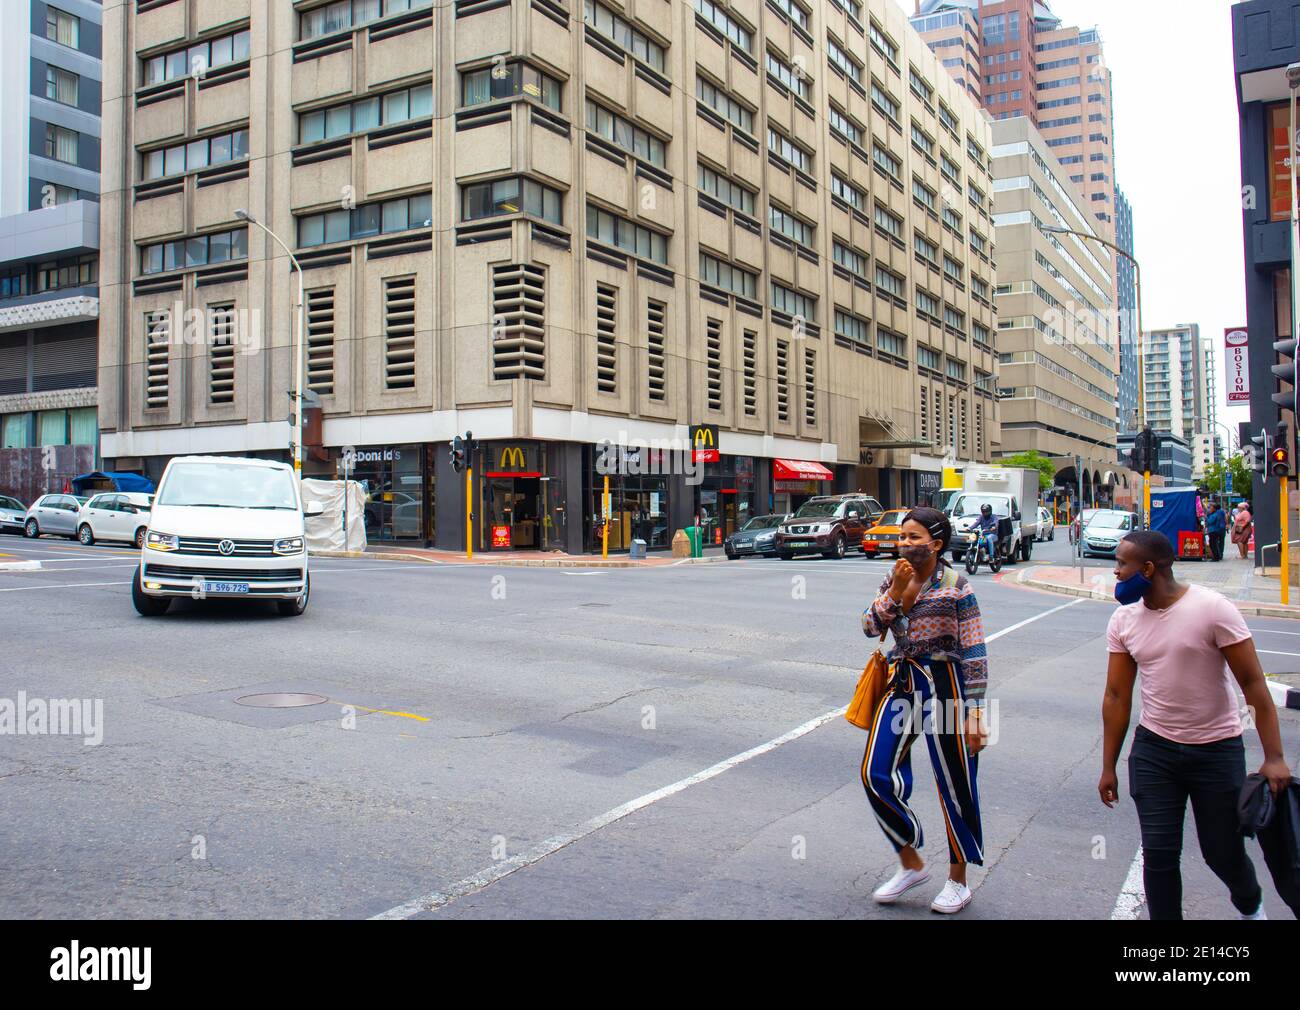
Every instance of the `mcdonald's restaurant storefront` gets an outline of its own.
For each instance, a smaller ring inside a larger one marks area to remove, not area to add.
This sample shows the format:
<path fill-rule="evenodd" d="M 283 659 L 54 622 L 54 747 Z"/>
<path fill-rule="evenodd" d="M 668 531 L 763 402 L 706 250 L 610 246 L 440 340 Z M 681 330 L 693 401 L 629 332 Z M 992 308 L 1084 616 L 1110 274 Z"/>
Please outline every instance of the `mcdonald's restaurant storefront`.
<path fill-rule="evenodd" d="M 567 550 L 571 510 L 570 481 L 566 479 L 565 464 L 569 448 L 566 444 L 513 439 L 504 441 L 480 443 L 475 464 L 475 549 L 481 551 Z"/>

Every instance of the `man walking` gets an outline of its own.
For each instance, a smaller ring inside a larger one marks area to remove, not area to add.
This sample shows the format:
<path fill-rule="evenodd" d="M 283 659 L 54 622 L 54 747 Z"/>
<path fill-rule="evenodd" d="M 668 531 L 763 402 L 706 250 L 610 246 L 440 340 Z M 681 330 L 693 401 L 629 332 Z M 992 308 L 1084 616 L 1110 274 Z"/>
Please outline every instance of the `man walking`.
<path fill-rule="evenodd" d="M 1221 504 L 1216 500 L 1206 519 L 1206 531 L 1209 541 L 1210 557 L 1217 562 L 1222 560 L 1223 556 L 1227 525 L 1227 517 Z"/>
<path fill-rule="evenodd" d="M 1243 918 L 1264 919 L 1261 890 L 1238 828 L 1236 801 L 1246 773 L 1242 723 L 1233 686 L 1234 678 L 1253 714 L 1265 758 L 1260 770 L 1276 796 L 1290 781 L 1291 773 L 1284 759 L 1276 710 L 1267 689 L 1251 635 L 1238 609 L 1222 595 L 1200 586 L 1180 583 L 1173 577 L 1174 548 L 1166 536 L 1153 530 L 1126 535 L 1117 549 L 1115 596 L 1121 605 L 1112 615 L 1108 627 L 1109 664 L 1102 712 L 1104 727 L 1103 769 L 1098 787 L 1101 800 L 1109 808 L 1118 801 L 1117 763 L 1131 717 L 1133 687 L 1140 668 L 1142 711 L 1129 756 L 1129 786 L 1140 820 L 1145 890 L 1151 919 L 1182 919 L 1181 846 L 1186 806 L 1190 797 L 1202 854 L 1212 871 L 1228 886 L 1232 902 Z"/>

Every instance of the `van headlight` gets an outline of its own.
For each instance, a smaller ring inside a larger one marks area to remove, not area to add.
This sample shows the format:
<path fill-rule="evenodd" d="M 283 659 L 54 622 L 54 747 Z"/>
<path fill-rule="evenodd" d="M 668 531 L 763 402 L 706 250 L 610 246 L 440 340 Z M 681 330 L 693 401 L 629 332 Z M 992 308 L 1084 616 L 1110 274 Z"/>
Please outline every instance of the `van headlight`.
<path fill-rule="evenodd" d="M 150 530 L 147 535 L 147 548 L 160 551 L 174 551 L 178 549 L 178 536 L 158 532 Z"/>
<path fill-rule="evenodd" d="M 304 550 L 304 539 L 300 537 L 276 540 L 273 546 L 273 552 L 277 555 L 288 555 L 300 553 Z"/>

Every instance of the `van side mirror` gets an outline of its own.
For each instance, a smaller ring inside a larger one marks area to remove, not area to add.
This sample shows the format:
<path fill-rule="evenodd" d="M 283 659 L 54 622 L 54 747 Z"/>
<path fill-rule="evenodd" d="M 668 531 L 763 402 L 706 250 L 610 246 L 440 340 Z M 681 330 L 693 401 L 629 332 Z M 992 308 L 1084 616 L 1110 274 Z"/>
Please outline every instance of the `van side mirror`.
<path fill-rule="evenodd" d="M 311 517 L 321 516 L 324 512 L 324 506 L 318 501 L 309 501 L 304 503 L 304 515 Z"/>

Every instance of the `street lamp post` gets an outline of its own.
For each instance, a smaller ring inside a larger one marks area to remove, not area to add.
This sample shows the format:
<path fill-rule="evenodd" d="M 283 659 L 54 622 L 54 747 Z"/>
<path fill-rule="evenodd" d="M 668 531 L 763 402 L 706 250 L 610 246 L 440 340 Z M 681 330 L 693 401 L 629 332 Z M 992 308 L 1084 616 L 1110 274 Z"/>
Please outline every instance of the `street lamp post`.
<path fill-rule="evenodd" d="M 302 464 L 303 382 L 303 362 L 302 345 L 304 328 L 305 303 L 303 273 L 301 265 L 287 244 L 267 226 L 258 221 L 244 209 L 236 209 L 235 217 L 259 228 L 284 250 L 298 274 L 298 302 L 295 322 L 294 345 L 294 367 L 292 442 L 295 473 L 301 478 Z"/>
<path fill-rule="evenodd" d="M 1059 226 L 1043 225 L 1042 230 L 1048 233 L 1067 234 L 1083 239 L 1090 239 L 1107 247 L 1130 262 L 1133 266 L 1135 274 L 1136 332 L 1138 356 L 1139 388 L 1138 408 L 1139 412 L 1138 432 L 1144 430 L 1146 416 L 1145 401 L 1144 348 L 1142 325 L 1140 265 L 1134 257 L 1116 244 L 1102 237 Z M 1143 517 L 1146 528 L 1150 528 L 1151 512 L 1150 492 L 1151 484 L 1151 474 L 1149 468 L 1143 472 Z"/>

